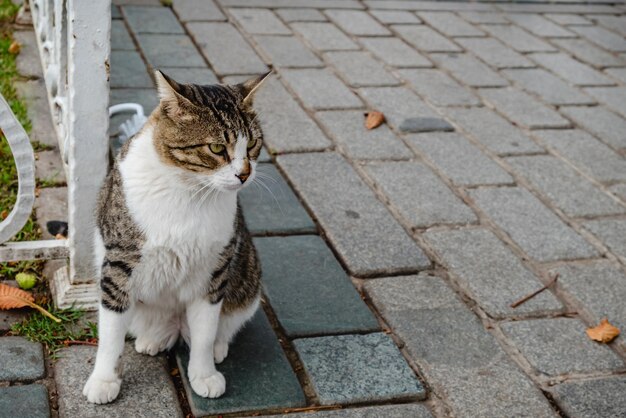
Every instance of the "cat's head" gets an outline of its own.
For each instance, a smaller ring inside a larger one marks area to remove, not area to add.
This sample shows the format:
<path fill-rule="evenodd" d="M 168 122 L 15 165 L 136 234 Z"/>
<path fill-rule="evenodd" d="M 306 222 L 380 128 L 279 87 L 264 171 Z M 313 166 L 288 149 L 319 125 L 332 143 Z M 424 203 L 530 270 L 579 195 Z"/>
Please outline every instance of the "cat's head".
<path fill-rule="evenodd" d="M 178 83 L 161 72 L 156 70 L 155 74 L 160 100 L 159 106 L 155 112 L 154 135 L 155 144 L 161 159 L 165 163 L 182 169 L 188 177 L 195 178 L 217 191 L 235 191 L 252 182 L 256 173 L 256 161 L 260 153 L 263 140 L 262 130 L 252 105 L 254 95 L 269 73 L 251 79 L 242 83 L 233 85 L 199 85 Z"/>

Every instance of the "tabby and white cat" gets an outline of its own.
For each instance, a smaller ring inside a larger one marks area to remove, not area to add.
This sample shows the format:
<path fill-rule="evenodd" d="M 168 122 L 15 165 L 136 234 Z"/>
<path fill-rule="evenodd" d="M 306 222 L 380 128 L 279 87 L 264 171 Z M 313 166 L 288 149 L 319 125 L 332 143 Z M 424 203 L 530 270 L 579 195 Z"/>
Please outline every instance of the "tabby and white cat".
<path fill-rule="evenodd" d="M 125 144 L 101 190 L 97 211 L 96 264 L 100 273 L 101 301 L 99 312 L 99 345 L 94 369 L 82 392 L 92 403 L 109 403 L 119 395 L 121 381 L 121 358 L 127 331 L 136 337 L 135 350 L 151 355 L 173 347 L 180 334 L 190 346 L 188 376 L 192 388 L 199 396 L 216 398 L 225 392 L 225 378 L 214 366 L 227 356 L 229 343 L 243 324 L 251 318 L 260 304 L 260 267 L 256 252 L 237 203 L 237 191 L 255 179 L 256 161 L 261 149 L 263 135 L 252 106 L 253 95 L 269 73 L 237 85 L 215 85 L 203 86 L 179 84 L 157 70 L 156 75 L 160 104 L 137 135 Z"/>

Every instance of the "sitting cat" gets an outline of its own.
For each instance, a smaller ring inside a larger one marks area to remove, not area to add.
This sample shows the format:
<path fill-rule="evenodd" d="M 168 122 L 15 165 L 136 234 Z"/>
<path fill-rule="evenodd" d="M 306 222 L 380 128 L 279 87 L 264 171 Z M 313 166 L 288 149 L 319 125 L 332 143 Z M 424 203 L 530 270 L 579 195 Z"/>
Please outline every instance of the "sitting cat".
<path fill-rule="evenodd" d="M 256 252 L 237 203 L 237 191 L 255 180 L 256 160 L 261 150 L 263 135 L 252 106 L 253 95 L 269 74 L 235 85 L 212 85 L 204 86 L 179 84 L 157 70 L 156 75 L 160 103 L 141 130 L 124 145 L 101 190 L 97 209 L 96 260 L 100 277 L 101 299 L 99 310 L 99 345 L 94 369 L 83 389 L 83 394 L 93 403 L 109 403 L 119 395 L 121 381 L 121 357 L 127 330 L 136 337 L 135 350 L 151 355 L 173 347 L 180 334 L 190 347 L 188 375 L 191 386 L 199 396 L 215 398 L 225 393 L 225 378 L 214 366 L 227 356 L 229 344 L 235 334 L 256 312 L 260 299 L 260 267 Z"/>

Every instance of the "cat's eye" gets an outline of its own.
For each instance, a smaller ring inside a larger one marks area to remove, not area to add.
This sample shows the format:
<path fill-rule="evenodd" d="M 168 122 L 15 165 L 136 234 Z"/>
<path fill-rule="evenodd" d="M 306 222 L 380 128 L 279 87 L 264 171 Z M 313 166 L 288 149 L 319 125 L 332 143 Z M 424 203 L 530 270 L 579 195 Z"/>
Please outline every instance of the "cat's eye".
<path fill-rule="evenodd" d="M 252 138 L 248 140 L 247 144 L 247 148 L 249 149 L 253 148 L 256 144 L 256 139 L 254 138 Z"/>
<path fill-rule="evenodd" d="M 218 143 L 213 143 L 209 144 L 209 148 L 213 154 L 220 154 L 224 152 L 225 148 L 226 147 L 222 144 Z"/>

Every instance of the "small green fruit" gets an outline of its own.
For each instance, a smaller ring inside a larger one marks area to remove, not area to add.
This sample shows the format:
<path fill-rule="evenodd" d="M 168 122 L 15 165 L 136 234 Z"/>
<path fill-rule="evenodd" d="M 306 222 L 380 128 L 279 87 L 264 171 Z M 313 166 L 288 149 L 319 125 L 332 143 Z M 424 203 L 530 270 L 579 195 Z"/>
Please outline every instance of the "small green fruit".
<path fill-rule="evenodd" d="M 37 277 L 35 275 L 26 273 L 20 273 L 16 275 L 16 281 L 21 289 L 26 290 L 28 290 L 32 288 L 36 285 L 37 281 Z"/>

